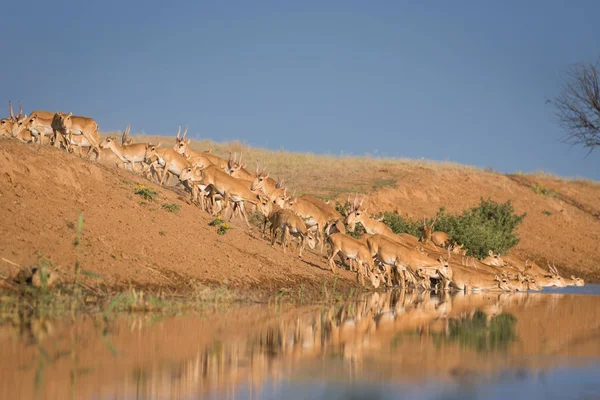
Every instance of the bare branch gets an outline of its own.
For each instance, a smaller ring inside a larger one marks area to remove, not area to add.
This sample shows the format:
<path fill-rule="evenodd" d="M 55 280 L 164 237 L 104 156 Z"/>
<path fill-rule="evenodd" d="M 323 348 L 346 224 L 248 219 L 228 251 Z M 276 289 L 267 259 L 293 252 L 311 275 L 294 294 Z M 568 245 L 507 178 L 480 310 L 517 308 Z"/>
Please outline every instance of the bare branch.
<path fill-rule="evenodd" d="M 600 146 L 600 86 L 599 81 L 600 57 L 595 64 L 577 64 L 572 66 L 567 73 L 566 80 L 558 97 L 551 102 L 555 107 L 555 115 L 566 132 L 563 142 L 575 145 L 582 145 L 592 151 L 595 147 Z"/>

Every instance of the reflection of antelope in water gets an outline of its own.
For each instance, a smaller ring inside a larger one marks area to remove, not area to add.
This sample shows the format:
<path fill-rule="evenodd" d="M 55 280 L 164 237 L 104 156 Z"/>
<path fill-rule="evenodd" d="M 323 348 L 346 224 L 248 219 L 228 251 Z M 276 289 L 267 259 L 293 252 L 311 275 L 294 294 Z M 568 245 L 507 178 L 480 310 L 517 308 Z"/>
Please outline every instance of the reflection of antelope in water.
<path fill-rule="evenodd" d="M 248 383 L 255 394 L 265 380 L 279 381 L 302 360 L 318 360 L 326 356 L 339 355 L 343 357 L 346 375 L 351 378 L 362 373 L 362 360 L 376 356 L 393 357 L 418 344 L 433 349 L 434 340 L 450 335 L 449 323 L 452 319 L 473 317 L 476 310 L 484 311 L 489 319 L 501 312 L 504 305 L 502 299 L 510 300 L 517 297 L 503 295 L 452 293 L 443 292 L 439 293 L 395 290 L 364 295 L 359 301 L 333 307 L 327 310 L 314 309 L 307 311 L 278 315 L 276 320 L 254 330 L 250 337 L 245 335 L 234 336 L 223 342 L 217 341 L 205 346 L 191 359 L 179 366 L 169 369 L 170 383 L 170 393 L 179 393 L 177 388 L 186 389 L 196 388 L 196 393 L 210 391 L 233 392 L 237 386 Z M 407 334 L 400 342 L 398 352 L 390 347 L 395 338 L 402 337 Z M 523 301 L 528 295 L 516 296 Z M 156 379 L 154 384 L 158 384 L 163 380 Z"/>

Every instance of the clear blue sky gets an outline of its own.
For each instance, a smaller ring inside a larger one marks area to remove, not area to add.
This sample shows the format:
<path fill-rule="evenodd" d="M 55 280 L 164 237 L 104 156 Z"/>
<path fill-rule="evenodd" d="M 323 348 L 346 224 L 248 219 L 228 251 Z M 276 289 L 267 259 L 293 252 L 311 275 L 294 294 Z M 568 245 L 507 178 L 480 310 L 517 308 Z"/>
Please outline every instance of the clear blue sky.
<path fill-rule="evenodd" d="M 586 158 L 587 150 L 560 143 L 562 132 L 545 100 L 558 94 L 562 74 L 574 62 L 595 60 L 600 54 L 600 1 L 284 1 L 172 2 L 150 0 L 142 2 L 12 2 L 11 6 L 4 5 L 0 34 L 3 61 L 0 65 L 2 79 L 1 102 L 22 100 L 26 112 L 36 109 L 59 110 L 94 117 L 103 131 L 120 130 L 129 122 L 134 133 L 175 134 L 178 124 L 189 124 L 192 135 L 221 141 L 239 139 L 256 146 L 295 151 L 380 155 L 453 161 L 506 172 L 543 170 L 565 176 L 580 176 L 600 180 L 600 148 Z"/>

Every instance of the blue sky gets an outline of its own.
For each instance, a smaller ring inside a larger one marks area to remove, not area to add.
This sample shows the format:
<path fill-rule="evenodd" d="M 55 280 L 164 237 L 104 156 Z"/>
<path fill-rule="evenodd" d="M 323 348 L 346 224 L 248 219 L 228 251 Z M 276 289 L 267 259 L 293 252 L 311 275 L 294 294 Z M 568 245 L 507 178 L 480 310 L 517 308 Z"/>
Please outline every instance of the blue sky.
<path fill-rule="evenodd" d="M 0 74 L 4 79 L 1 102 L 22 100 L 26 113 L 34 109 L 59 110 L 94 117 L 103 131 L 120 130 L 129 122 L 134 133 L 175 134 L 178 124 L 189 124 L 192 135 L 222 141 L 236 139 L 258 146 L 302 152 L 364 154 L 454 161 L 505 172 L 545 170 L 563 176 L 579 176 L 600 180 L 600 149 L 586 157 L 587 150 L 561 143 L 562 132 L 545 100 L 558 94 L 563 74 L 571 63 L 595 60 L 600 54 L 599 1 L 335 1 L 125 2 L 57 2 L 13 2 L 5 10 L 0 29 L 4 62 L 0 64 Z"/>

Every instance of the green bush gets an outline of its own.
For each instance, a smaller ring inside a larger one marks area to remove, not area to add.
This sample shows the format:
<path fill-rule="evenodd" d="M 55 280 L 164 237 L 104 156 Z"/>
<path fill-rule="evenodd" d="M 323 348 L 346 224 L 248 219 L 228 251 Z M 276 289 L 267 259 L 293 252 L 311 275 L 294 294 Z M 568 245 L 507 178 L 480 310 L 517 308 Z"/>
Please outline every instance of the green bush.
<path fill-rule="evenodd" d="M 383 222 L 391 228 L 394 233 L 398 234 L 403 233 L 407 233 L 421 239 L 424 233 L 423 230 L 423 225 L 421 221 L 415 221 L 401 216 L 395 211 L 393 212 L 387 212 L 383 214 L 384 218 Z"/>
<path fill-rule="evenodd" d="M 456 244 L 464 244 L 464 248 L 468 250 L 468 255 L 475 256 L 482 258 L 488 255 L 489 250 L 502 254 L 519 243 L 519 239 L 516 235 L 517 228 L 526 215 L 516 215 L 510 201 L 500 204 L 490 199 L 481 199 L 479 205 L 466 210 L 460 215 L 447 215 L 443 206 L 438 212 L 434 230 L 445 232 L 449 235 L 451 241 Z M 394 233 L 407 233 L 421 239 L 424 234 L 422 221 L 402 217 L 396 212 L 385 212 L 383 222 L 391 228 Z M 431 223 L 431 219 L 426 222 Z"/>
<path fill-rule="evenodd" d="M 500 254 L 504 254 L 519 243 L 519 239 L 516 234 L 516 230 L 527 214 L 516 215 L 510 201 L 500 204 L 490 199 L 485 200 L 482 198 L 479 205 L 466 210 L 460 215 L 447 215 L 443 207 L 438 211 L 435 230 L 446 232 L 454 243 L 464 244 L 464 248 L 468 249 L 468 254 L 482 258 L 488 255 L 489 249 Z"/>

